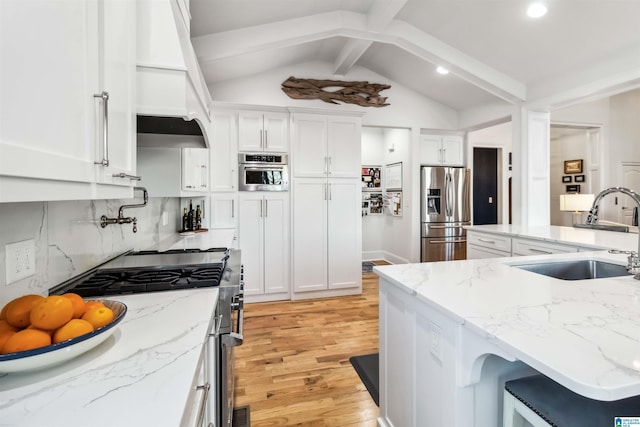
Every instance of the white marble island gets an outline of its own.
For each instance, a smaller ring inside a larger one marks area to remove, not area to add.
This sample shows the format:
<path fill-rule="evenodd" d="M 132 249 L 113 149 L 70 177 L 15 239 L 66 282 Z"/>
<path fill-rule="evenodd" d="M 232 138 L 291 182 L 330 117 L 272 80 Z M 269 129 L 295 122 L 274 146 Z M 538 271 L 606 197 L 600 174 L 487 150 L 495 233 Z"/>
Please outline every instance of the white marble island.
<path fill-rule="evenodd" d="M 199 366 L 218 295 L 218 288 L 118 296 L 111 298 L 125 303 L 128 308 L 127 314 L 112 336 L 92 350 L 63 364 L 32 372 L 0 374 L 0 426 L 41 427 L 113 427 L 172 426 L 191 425 L 189 419 L 199 401 L 195 388 Z"/>
<path fill-rule="evenodd" d="M 629 276 L 616 278 L 570 281 L 556 279 L 516 268 L 509 265 L 527 262 L 595 258 L 621 264 L 626 264 L 626 256 L 599 251 L 512 258 L 503 258 L 374 267 L 374 271 L 380 275 L 380 425 L 435 427 L 446 425 L 487 427 L 501 425 L 501 400 L 504 381 L 530 373 L 534 369 L 581 395 L 600 400 L 615 400 L 640 394 L 640 282 Z"/>

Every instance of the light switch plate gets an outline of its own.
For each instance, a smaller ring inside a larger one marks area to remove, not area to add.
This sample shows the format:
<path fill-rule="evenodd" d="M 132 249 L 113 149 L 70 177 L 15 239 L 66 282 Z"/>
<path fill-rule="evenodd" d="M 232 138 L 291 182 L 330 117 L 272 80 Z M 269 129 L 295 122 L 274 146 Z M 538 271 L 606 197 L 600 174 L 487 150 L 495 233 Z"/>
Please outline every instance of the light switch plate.
<path fill-rule="evenodd" d="M 34 238 L 22 241 L 5 245 L 6 285 L 10 284 L 31 276 L 35 273 L 35 245 Z"/>

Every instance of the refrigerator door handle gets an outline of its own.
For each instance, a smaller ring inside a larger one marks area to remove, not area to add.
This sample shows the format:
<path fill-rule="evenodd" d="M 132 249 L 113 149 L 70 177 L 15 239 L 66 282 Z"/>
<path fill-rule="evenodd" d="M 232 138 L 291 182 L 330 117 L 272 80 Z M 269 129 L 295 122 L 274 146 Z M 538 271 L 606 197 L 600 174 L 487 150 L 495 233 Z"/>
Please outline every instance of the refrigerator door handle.
<path fill-rule="evenodd" d="M 445 184 L 446 204 L 445 202 L 446 216 L 449 217 L 453 216 L 452 209 L 453 211 L 452 204 L 452 200 L 454 196 L 453 193 L 451 174 L 448 171 L 445 176 Z"/>

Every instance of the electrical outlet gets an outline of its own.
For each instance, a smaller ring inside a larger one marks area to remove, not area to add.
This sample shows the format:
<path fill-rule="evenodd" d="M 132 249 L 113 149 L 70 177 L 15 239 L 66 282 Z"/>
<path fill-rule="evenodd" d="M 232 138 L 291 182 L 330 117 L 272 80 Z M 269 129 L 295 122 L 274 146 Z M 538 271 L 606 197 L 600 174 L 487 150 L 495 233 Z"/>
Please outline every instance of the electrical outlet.
<path fill-rule="evenodd" d="M 440 327 L 431 321 L 430 325 L 430 329 L 431 341 L 430 351 L 438 360 L 442 361 L 441 352 L 441 344 L 440 346 L 441 336 L 442 332 Z"/>
<path fill-rule="evenodd" d="M 165 226 L 168 224 L 168 214 L 166 211 L 162 213 L 162 225 Z"/>
<path fill-rule="evenodd" d="M 22 279 L 32 276 L 35 272 L 35 244 L 34 239 L 29 239 L 27 240 L 5 245 L 6 284 L 10 284 Z"/>

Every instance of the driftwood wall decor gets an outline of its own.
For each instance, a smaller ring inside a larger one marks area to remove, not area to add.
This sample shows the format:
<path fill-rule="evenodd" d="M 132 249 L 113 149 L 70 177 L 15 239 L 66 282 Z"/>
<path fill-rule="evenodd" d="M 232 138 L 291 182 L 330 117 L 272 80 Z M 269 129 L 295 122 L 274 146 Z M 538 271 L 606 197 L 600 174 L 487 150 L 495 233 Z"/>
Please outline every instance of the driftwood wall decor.
<path fill-rule="evenodd" d="M 295 78 L 291 76 L 282 83 L 282 90 L 290 97 L 294 99 L 319 99 L 325 102 L 338 105 L 338 101 L 354 104 L 367 107 L 381 107 L 389 105 L 386 101 L 388 97 L 383 97 L 379 95 L 380 91 L 391 88 L 391 85 L 370 83 L 366 81 L 347 81 L 304 79 Z M 343 87 L 334 91 L 328 91 L 323 89 L 330 87 Z"/>

